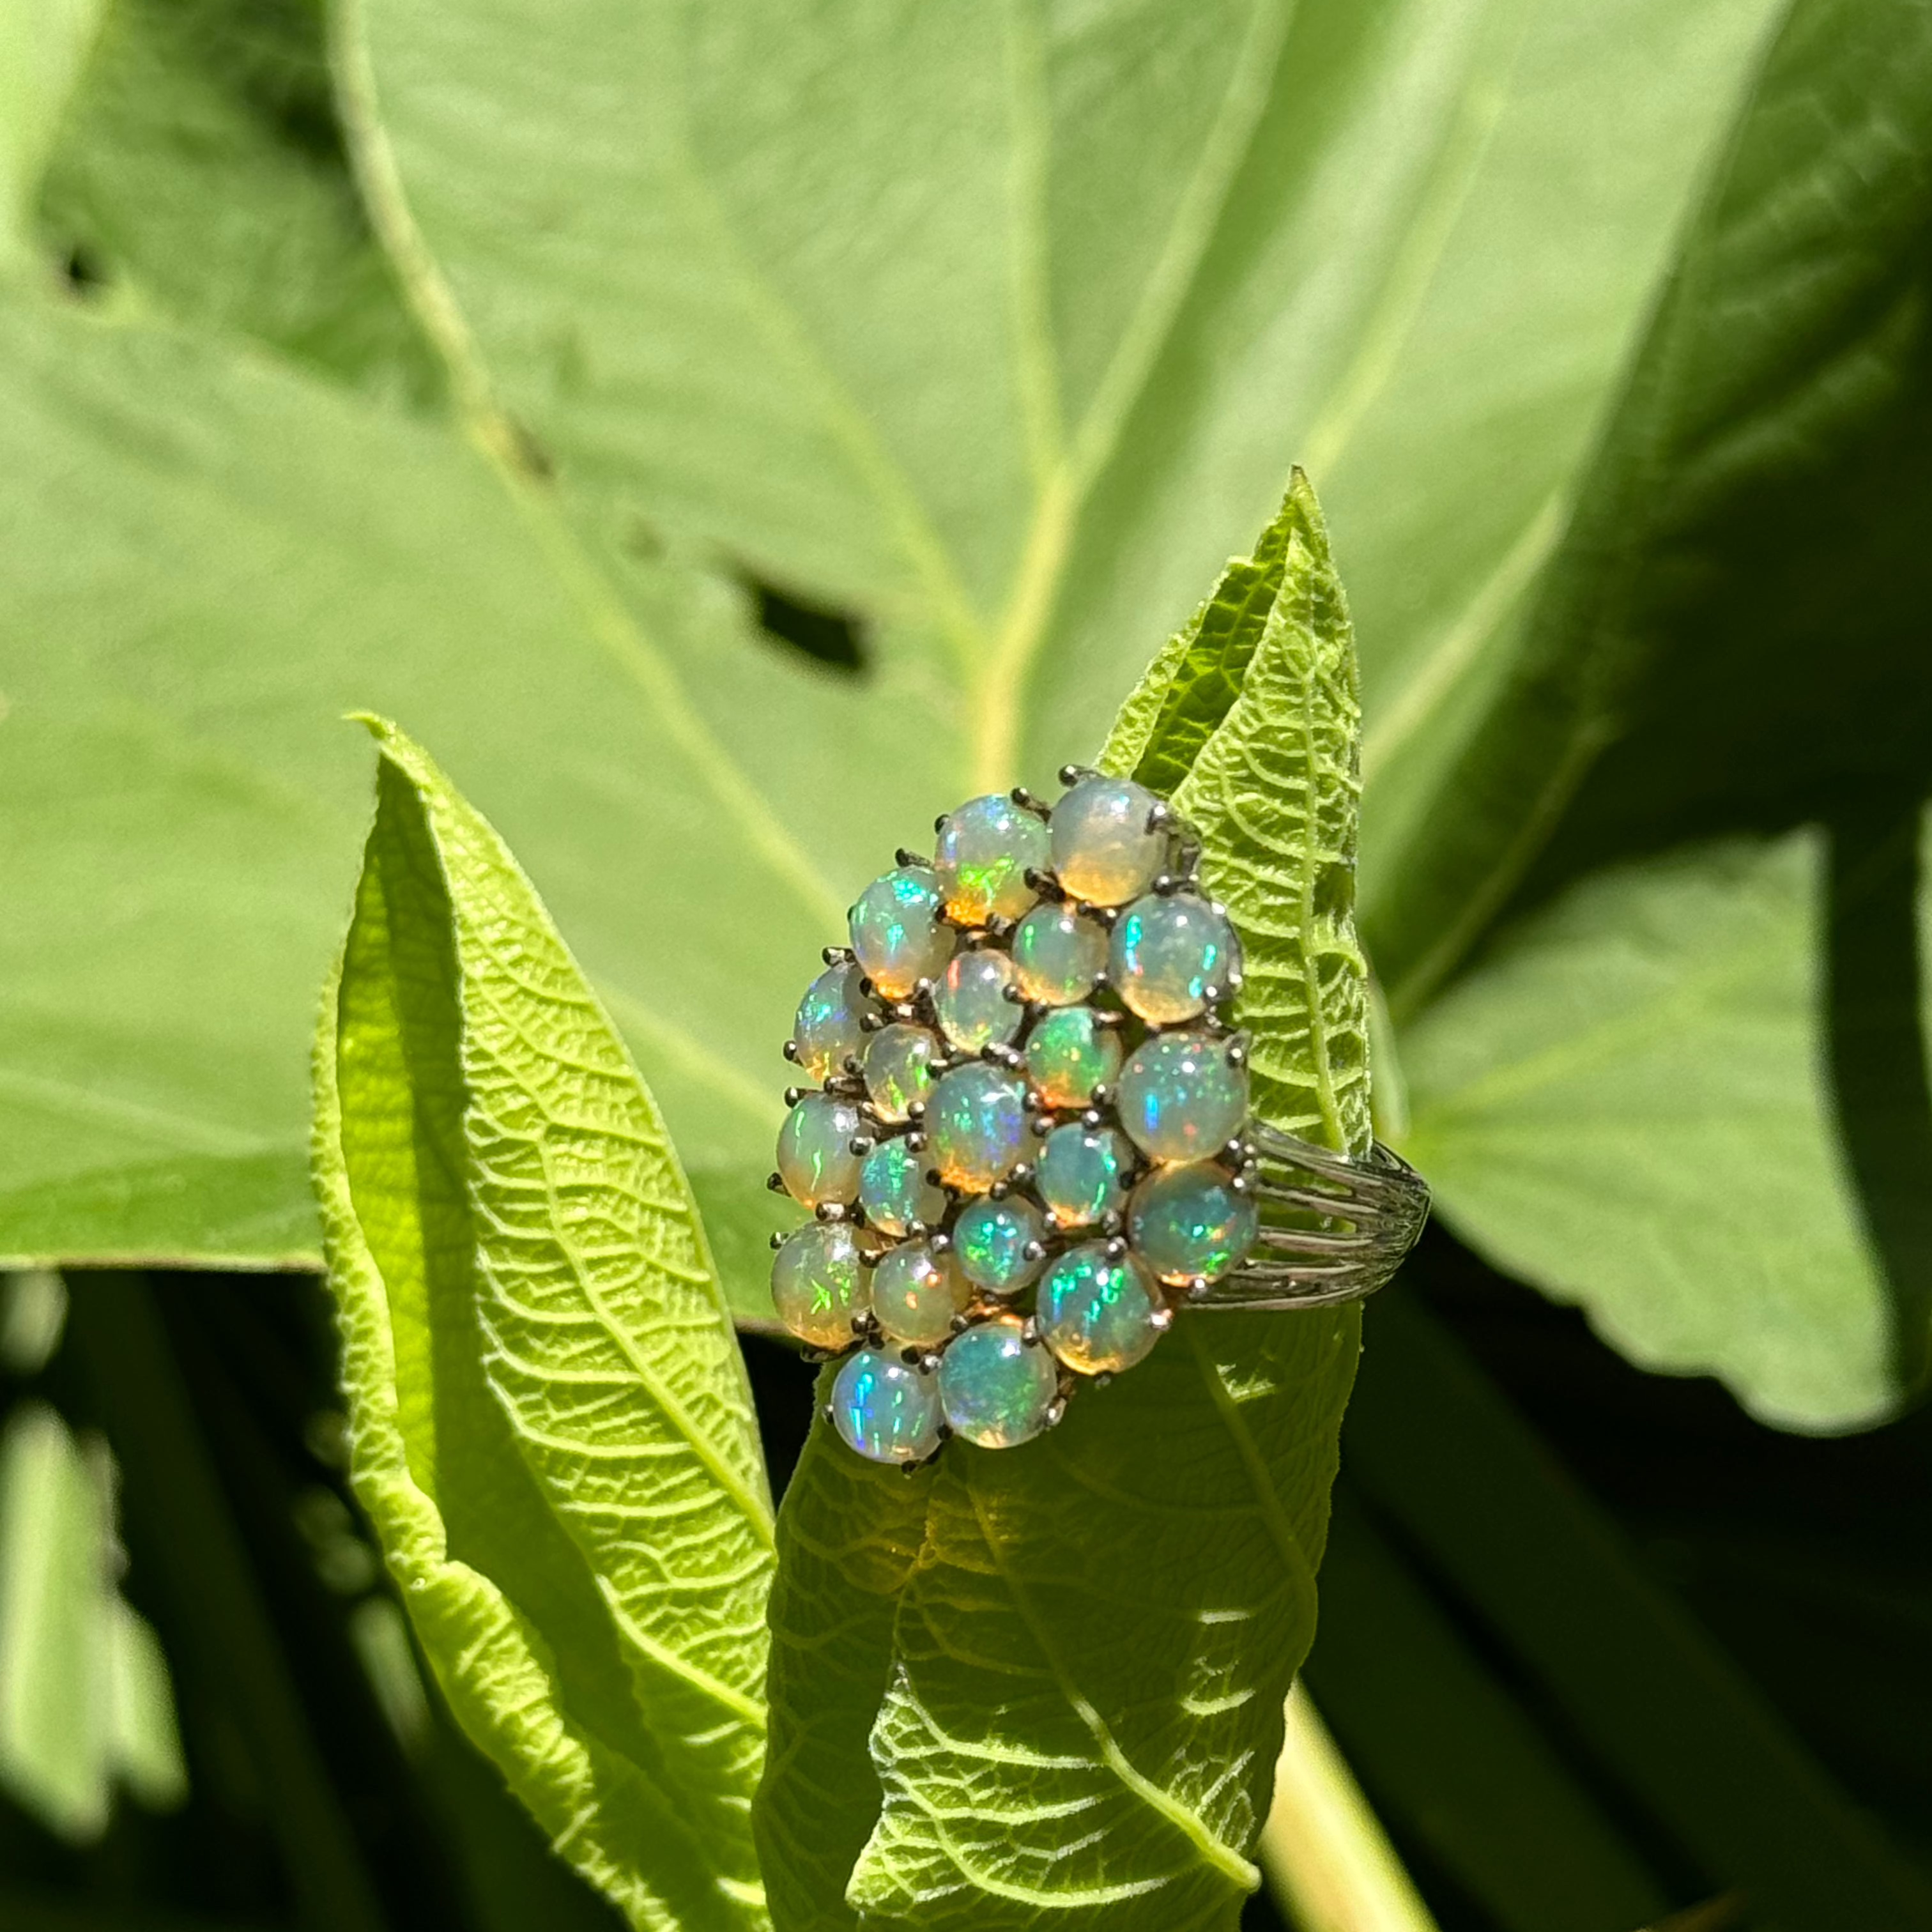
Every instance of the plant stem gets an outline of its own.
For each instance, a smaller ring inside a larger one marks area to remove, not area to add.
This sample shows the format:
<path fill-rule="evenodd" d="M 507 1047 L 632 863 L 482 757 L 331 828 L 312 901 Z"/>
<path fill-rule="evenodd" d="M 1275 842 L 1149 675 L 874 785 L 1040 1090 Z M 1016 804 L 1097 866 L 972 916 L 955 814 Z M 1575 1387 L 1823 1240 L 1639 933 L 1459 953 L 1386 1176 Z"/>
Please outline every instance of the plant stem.
<path fill-rule="evenodd" d="M 1286 1735 L 1276 1769 L 1274 1803 L 1257 1852 L 1278 1902 L 1300 1932 L 1438 1932 L 1434 1922 L 1304 1688 L 1298 1682 L 1286 1701 Z"/>

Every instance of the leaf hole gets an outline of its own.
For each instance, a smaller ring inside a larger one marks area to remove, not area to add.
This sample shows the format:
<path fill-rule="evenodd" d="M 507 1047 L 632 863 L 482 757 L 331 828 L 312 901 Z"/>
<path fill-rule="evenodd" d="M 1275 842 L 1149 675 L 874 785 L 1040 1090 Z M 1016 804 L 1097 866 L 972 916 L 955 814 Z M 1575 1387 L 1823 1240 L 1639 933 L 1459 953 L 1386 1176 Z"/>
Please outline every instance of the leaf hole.
<path fill-rule="evenodd" d="M 105 290 L 110 280 L 104 265 L 93 249 L 78 242 L 71 246 L 61 265 L 62 272 L 72 293 L 83 300 L 95 298 Z"/>
<path fill-rule="evenodd" d="M 746 586 L 755 600 L 758 622 L 769 637 L 798 650 L 818 663 L 849 674 L 861 674 L 869 668 L 869 651 L 863 620 L 855 613 L 819 604 L 756 578 L 746 578 Z"/>

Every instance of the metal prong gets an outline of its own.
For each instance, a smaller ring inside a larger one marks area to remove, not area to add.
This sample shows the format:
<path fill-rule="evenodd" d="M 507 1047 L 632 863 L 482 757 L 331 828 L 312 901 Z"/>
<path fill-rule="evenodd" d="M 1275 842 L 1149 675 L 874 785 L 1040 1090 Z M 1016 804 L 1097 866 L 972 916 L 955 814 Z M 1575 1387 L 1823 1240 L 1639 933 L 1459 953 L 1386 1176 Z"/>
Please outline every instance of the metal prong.
<path fill-rule="evenodd" d="M 783 1056 L 788 1062 L 796 1064 L 799 1060 L 799 1048 L 795 1040 L 787 1039 L 782 1049 Z"/>
<path fill-rule="evenodd" d="M 775 1171 L 768 1174 L 766 1185 L 770 1191 L 778 1193 L 783 1193 L 788 1191 L 782 1175 Z"/>

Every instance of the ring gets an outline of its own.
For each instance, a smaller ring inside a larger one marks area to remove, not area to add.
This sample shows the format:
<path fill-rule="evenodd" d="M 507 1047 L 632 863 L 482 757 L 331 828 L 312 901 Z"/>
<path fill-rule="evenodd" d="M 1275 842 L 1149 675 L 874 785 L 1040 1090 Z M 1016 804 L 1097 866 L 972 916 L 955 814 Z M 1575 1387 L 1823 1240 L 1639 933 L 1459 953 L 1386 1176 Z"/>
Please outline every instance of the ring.
<path fill-rule="evenodd" d="M 903 850 L 850 908 L 848 946 L 827 947 L 784 1051 L 814 1085 L 790 1088 L 770 1185 L 813 1213 L 812 1220 L 773 1239 L 772 1301 L 782 1324 L 820 1358 L 838 1357 L 828 1417 L 848 1447 L 872 1460 L 916 1468 L 956 1435 L 986 1448 L 1016 1448 L 1056 1424 L 1081 1386 L 1100 1384 L 1144 1359 L 1181 1310 L 1294 1310 L 1358 1299 L 1386 1282 L 1421 1232 L 1430 1196 L 1419 1175 L 1380 1143 L 1358 1159 L 1283 1132 L 1251 1118 L 1247 1041 L 1228 1011 L 1241 984 L 1242 946 L 1226 909 L 1200 888 L 1201 838 L 1164 800 L 1133 781 L 1070 766 L 1052 806 L 1022 789 L 974 799 L 938 819 L 932 858 Z"/>

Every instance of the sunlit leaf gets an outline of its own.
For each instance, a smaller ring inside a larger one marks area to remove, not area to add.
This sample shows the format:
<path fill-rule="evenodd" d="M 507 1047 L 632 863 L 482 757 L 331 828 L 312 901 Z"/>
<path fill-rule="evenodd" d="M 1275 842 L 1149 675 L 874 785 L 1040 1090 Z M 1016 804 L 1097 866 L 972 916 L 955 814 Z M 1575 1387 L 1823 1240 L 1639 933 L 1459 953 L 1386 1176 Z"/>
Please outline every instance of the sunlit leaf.
<path fill-rule="evenodd" d="M 772 1899 L 779 1932 L 854 1926 L 988 1928 L 1054 1922 L 1120 1932 L 1232 1928 L 1258 1875 L 1251 1860 L 1282 1736 L 1282 1699 L 1311 1638 L 1335 1436 L 1358 1354 L 1354 1310 L 1282 1315 L 1192 1315 L 1133 1372 L 1072 1405 L 1061 1426 L 1021 1450 L 987 1452 L 961 1442 L 912 1480 L 861 1473 L 822 1421 L 788 1492 L 780 1527 L 782 1586 L 773 1601 L 772 1760 L 759 1801 L 761 1843 L 788 1877 Z M 1318 510 L 1300 482 L 1271 536 L 1279 586 L 1234 697 L 1176 794 L 1204 836 L 1204 878 L 1227 899 L 1249 947 L 1240 1016 L 1255 1028 L 1257 1107 L 1275 1123 L 1359 1151 L 1368 1138 L 1364 974 L 1346 897 L 1313 886 L 1354 860 L 1358 718 L 1352 641 Z M 869 1727 L 877 1787 L 860 1784 L 850 1755 Z M 836 1673 L 815 1667 L 833 1639 L 843 1660 Z"/>
<path fill-rule="evenodd" d="M 754 1928 L 765 1922 L 746 1814 L 764 1745 L 764 1600 L 771 1564 L 771 1515 L 744 1373 L 693 1204 L 658 1117 L 613 1029 L 501 843 L 409 740 L 382 727 L 377 811 L 348 943 L 317 1048 L 316 1170 L 346 1346 L 356 1483 L 452 1708 L 573 1862 L 644 1928 Z"/>

